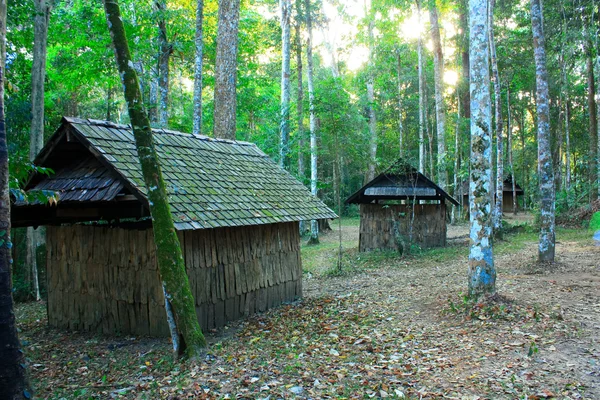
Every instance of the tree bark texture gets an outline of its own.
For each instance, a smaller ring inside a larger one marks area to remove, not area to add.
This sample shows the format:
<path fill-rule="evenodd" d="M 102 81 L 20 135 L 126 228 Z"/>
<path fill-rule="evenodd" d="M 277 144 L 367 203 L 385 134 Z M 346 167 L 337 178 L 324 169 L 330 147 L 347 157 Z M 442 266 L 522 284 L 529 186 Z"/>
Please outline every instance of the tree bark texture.
<path fill-rule="evenodd" d="M 301 182 L 304 183 L 306 175 L 305 156 L 305 137 L 304 114 L 303 99 L 304 101 L 303 77 L 302 54 L 301 26 L 302 14 L 302 0 L 296 0 L 295 42 L 296 52 L 297 84 L 297 102 L 296 106 L 297 110 L 297 144 L 298 148 L 297 152 L 298 156 L 298 176 Z M 306 230 L 306 221 L 300 221 L 299 223 L 300 235 L 304 234 Z"/>
<path fill-rule="evenodd" d="M 504 165 L 503 120 L 502 116 L 501 89 L 497 61 L 494 35 L 493 30 L 493 11 L 496 0 L 490 0 L 488 11 L 489 25 L 489 40 L 490 58 L 492 73 L 492 79 L 494 91 L 494 104 L 496 129 L 496 141 L 497 145 L 496 162 L 496 184 L 495 207 L 493 218 L 493 229 L 497 232 L 501 229 L 502 223 L 503 197 Z"/>
<path fill-rule="evenodd" d="M 587 41 L 586 50 L 586 59 L 587 91 L 588 112 L 589 116 L 588 122 L 589 141 L 589 183 L 590 187 L 589 196 L 590 203 L 597 196 L 593 189 L 596 183 L 597 175 L 596 169 L 597 155 L 597 129 L 598 123 L 597 119 L 595 95 L 596 93 L 593 60 L 593 45 L 591 39 Z"/>
<path fill-rule="evenodd" d="M 0 399 L 18 399 L 31 398 L 26 380 L 25 359 L 20 347 L 13 308 L 11 267 L 12 263 L 11 250 L 12 246 L 10 232 L 10 210 L 8 150 L 6 132 L 4 106 L 4 73 L 6 54 L 6 0 L 0 0 L 0 132 L 0 261 L 0 394 Z"/>
<path fill-rule="evenodd" d="M 554 176 L 551 147 L 548 78 L 546 66 L 545 40 L 543 28 L 543 20 L 542 9 L 540 0 L 531 0 L 531 13 L 534 55 L 536 68 L 536 95 L 538 142 L 538 170 L 540 197 L 540 227 L 538 257 L 540 262 L 553 262 L 555 254 L 555 197 Z"/>
<path fill-rule="evenodd" d="M 426 158 L 425 149 L 425 131 L 424 133 L 425 125 L 425 97 L 424 88 L 425 84 L 424 79 L 424 61 L 422 33 L 419 33 L 417 48 L 418 58 L 418 71 L 419 93 L 419 171 L 424 174 L 425 170 Z M 420 0 L 417 0 L 418 24 L 421 27 L 421 11 Z"/>
<path fill-rule="evenodd" d="M 514 171 L 513 154 L 512 129 L 511 113 L 510 96 L 510 91 L 507 86 L 507 148 L 510 173 L 512 184 L 512 190 L 513 214 L 516 216 L 518 207 L 516 191 L 516 179 Z"/>
<path fill-rule="evenodd" d="M 291 0 L 280 0 L 280 8 L 281 14 L 280 22 L 282 33 L 282 58 L 281 81 L 280 123 L 280 146 L 279 150 L 280 160 L 280 166 L 285 169 L 289 169 L 289 149 L 290 123 L 289 119 L 290 115 L 290 68 L 291 46 L 290 31 L 291 9 Z"/>
<path fill-rule="evenodd" d="M 444 190 L 446 190 L 447 182 L 446 155 L 445 132 L 445 123 L 446 117 L 443 96 L 444 84 L 443 80 L 444 74 L 444 64 L 439 25 L 438 18 L 438 11 L 436 5 L 435 0 L 429 0 L 429 12 L 431 28 L 431 35 L 433 44 L 434 64 L 434 79 L 435 101 L 437 137 L 437 184 Z"/>
<path fill-rule="evenodd" d="M 313 41 L 312 28 L 312 18 L 311 13 L 310 0 L 305 0 L 305 5 L 306 21 L 308 33 L 307 50 L 307 70 L 308 80 L 309 110 L 310 148 L 311 170 L 311 191 L 312 195 L 317 196 L 317 182 L 318 178 L 317 169 L 317 147 L 316 124 L 315 101 L 314 93 L 313 70 L 313 62 L 312 45 Z M 315 244 L 319 242 L 318 235 L 319 235 L 318 220 L 311 220 L 311 234 L 309 242 Z"/>
<path fill-rule="evenodd" d="M 162 0 L 155 3 L 158 16 L 159 46 L 158 69 L 159 71 L 159 93 L 158 118 L 158 125 L 163 128 L 168 128 L 168 123 L 169 86 L 169 65 L 170 57 L 173 51 L 173 46 L 168 42 L 166 14 L 167 10 L 166 2 Z"/>
<path fill-rule="evenodd" d="M 236 122 L 237 102 L 236 95 L 237 73 L 238 35 L 240 0 L 218 0 L 218 29 L 216 43 L 214 108 L 214 127 L 213 132 L 215 137 L 236 140 Z"/>
<path fill-rule="evenodd" d="M 177 327 L 184 339 L 184 347 L 189 357 L 198 356 L 207 345 L 200 328 L 195 310 L 194 299 L 190 288 L 180 244 L 174 226 L 168 200 L 166 189 L 154 144 L 149 120 L 144 109 L 138 81 L 133 65 L 117 0 L 104 0 L 107 21 L 114 47 L 116 59 L 136 143 L 138 155 L 147 192 L 148 201 L 153 223 L 154 238 L 156 246 L 158 270 L 175 314 Z"/>
<path fill-rule="evenodd" d="M 195 43 L 195 57 L 194 80 L 193 109 L 193 133 L 199 136 L 202 132 L 202 99 L 203 79 L 202 75 L 203 71 L 203 14 L 204 0 L 197 0 L 196 9 L 196 20 Z"/>
<path fill-rule="evenodd" d="M 492 234 L 492 145 L 491 122 L 491 104 L 489 67 L 488 0 L 469 0 L 470 52 L 469 50 L 470 66 L 471 153 L 470 192 L 470 242 L 468 287 L 469 295 L 475 298 L 487 293 L 495 293 L 496 274 L 493 257 Z"/>

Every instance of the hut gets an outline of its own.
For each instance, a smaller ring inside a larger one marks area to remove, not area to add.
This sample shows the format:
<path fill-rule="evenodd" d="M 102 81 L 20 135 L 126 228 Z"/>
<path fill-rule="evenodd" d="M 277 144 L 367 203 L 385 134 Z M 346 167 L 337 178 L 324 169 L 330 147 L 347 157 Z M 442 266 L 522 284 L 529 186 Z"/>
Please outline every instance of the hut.
<path fill-rule="evenodd" d="M 503 182 L 503 203 L 502 208 L 504 213 L 513 212 L 513 196 L 512 177 L 509 175 Z M 463 199 L 463 206 L 466 213 L 468 214 L 469 210 L 469 182 L 464 182 L 462 187 Z M 524 194 L 524 190 L 515 182 L 515 194 L 517 198 L 517 211 L 521 210 L 519 199 L 520 196 L 521 198 Z"/>
<path fill-rule="evenodd" d="M 98 332 L 158 336 L 168 336 L 162 288 L 158 275 L 151 217 L 131 127 L 103 121 L 63 118 L 61 125 L 35 160 L 35 164 L 52 169 L 53 175 L 36 174 L 30 177 L 26 190 L 30 192 L 44 190 L 58 193 L 57 204 L 26 203 L 18 200 L 12 207 L 12 226 L 46 226 L 48 298 L 48 323 L 54 327 Z M 337 217 L 333 212 L 252 143 L 223 140 L 159 129 L 154 131 L 154 138 L 170 200 L 171 211 L 180 241 L 201 327 L 207 329 L 223 326 L 228 322 L 299 298 L 302 294 L 302 270 L 298 221 Z"/>
<path fill-rule="evenodd" d="M 397 250 L 399 246 L 404 246 L 410 242 L 424 248 L 446 246 L 446 200 L 455 206 L 459 203 L 433 182 L 400 158 L 395 164 L 369 182 L 347 199 L 346 204 L 360 204 L 360 218 L 359 251 L 363 252 L 374 250 Z"/>

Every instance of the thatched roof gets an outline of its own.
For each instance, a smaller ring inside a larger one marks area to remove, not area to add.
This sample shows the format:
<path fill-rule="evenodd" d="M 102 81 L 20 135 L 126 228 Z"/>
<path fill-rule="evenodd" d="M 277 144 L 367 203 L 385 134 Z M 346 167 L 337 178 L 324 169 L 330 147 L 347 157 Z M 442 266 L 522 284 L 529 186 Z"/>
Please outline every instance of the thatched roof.
<path fill-rule="evenodd" d="M 390 167 L 365 185 L 346 200 L 347 204 L 356 203 L 370 203 L 375 200 L 438 200 L 442 202 L 446 200 L 453 204 L 458 206 L 460 204 L 446 192 L 428 178 L 402 159 L 399 159 Z"/>
<path fill-rule="evenodd" d="M 170 205 L 176 228 L 181 230 L 253 225 L 337 217 L 338 216 L 287 172 L 282 169 L 254 144 L 245 142 L 224 140 L 154 128 L 154 138 L 170 200 Z M 35 160 L 36 165 L 52 168 L 56 173 L 48 176 L 38 174 L 30 179 L 27 190 L 51 190 L 59 193 L 58 206 L 19 203 L 14 208 L 40 207 L 83 206 L 92 204 L 112 209 L 134 201 L 148 209 L 146 193 L 131 127 L 104 121 L 63 118 L 62 124 Z M 59 213 L 54 213 L 56 220 L 44 222 L 60 222 Z M 147 211 L 135 214 L 135 216 L 148 215 Z M 98 219 L 109 218 L 101 214 Z"/>

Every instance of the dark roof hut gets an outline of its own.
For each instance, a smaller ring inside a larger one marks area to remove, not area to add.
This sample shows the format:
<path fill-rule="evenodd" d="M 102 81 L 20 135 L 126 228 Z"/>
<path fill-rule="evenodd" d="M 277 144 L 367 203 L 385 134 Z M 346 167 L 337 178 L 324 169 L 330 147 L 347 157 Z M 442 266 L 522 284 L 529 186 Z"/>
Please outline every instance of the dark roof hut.
<path fill-rule="evenodd" d="M 503 212 L 507 213 L 509 212 L 513 212 L 513 196 L 512 177 L 509 175 L 503 182 Z M 463 193 L 463 206 L 468 213 L 469 209 L 469 181 L 463 183 L 462 191 Z M 515 181 L 515 194 L 517 198 L 517 210 L 521 209 L 519 205 L 519 196 L 524 196 L 524 191 Z"/>
<path fill-rule="evenodd" d="M 360 204 L 360 224 L 359 251 L 364 252 L 374 250 L 397 250 L 412 243 L 424 248 L 446 246 L 446 201 L 458 206 L 457 201 L 424 175 L 400 158 L 396 163 L 364 186 L 345 201 L 349 204 Z"/>
<path fill-rule="evenodd" d="M 36 165 L 50 168 L 56 172 L 48 176 L 41 174 L 33 175 L 26 187 L 27 191 L 45 190 L 58 192 L 58 204 L 46 205 L 17 201 L 12 208 L 13 226 L 31 226 L 46 225 L 48 297 L 48 318 L 50 326 L 79 330 L 159 336 L 168 336 L 163 294 L 157 270 L 151 218 L 131 127 L 103 121 L 64 118 L 61 125 L 35 160 Z M 154 131 L 154 139 L 168 190 L 172 214 L 181 244 L 201 326 L 205 329 L 223 326 L 227 322 L 302 297 L 302 272 L 298 221 L 337 217 L 334 213 L 315 197 L 300 183 L 251 143 L 222 140 L 159 129 Z"/>

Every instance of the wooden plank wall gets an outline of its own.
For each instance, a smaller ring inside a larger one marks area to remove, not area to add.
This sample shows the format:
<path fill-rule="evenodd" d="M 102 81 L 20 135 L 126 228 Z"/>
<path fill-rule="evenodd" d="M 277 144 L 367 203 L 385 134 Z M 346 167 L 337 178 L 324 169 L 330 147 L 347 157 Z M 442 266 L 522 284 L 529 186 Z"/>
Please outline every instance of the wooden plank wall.
<path fill-rule="evenodd" d="M 75 330 L 155 336 L 168 336 L 168 330 L 165 319 L 163 294 L 159 281 L 152 230 L 133 230 L 92 226 L 74 225 L 47 228 L 48 286 L 48 317 L 50 326 Z M 223 228 L 178 232 L 192 289 L 195 294 L 197 315 L 203 329 L 218 328 L 229 322 L 302 297 L 302 272 L 298 223 L 286 223 L 236 228 Z"/>
<path fill-rule="evenodd" d="M 412 206 L 405 205 L 360 204 L 360 220 L 359 251 L 363 252 L 375 250 L 397 250 L 394 235 L 394 224 L 397 223 L 401 235 L 408 238 L 412 210 Z M 441 247 L 445 246 L 447 229 L 446 222 L 446 204 L 417 204 L 414 209 L 413 236 L 413 242 L 422 248 Z"/>

